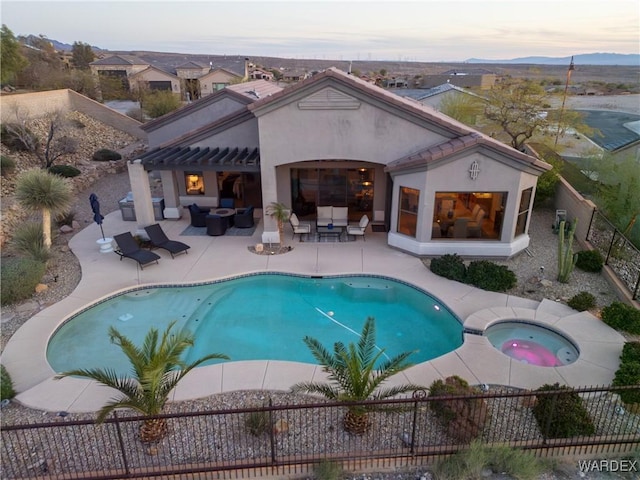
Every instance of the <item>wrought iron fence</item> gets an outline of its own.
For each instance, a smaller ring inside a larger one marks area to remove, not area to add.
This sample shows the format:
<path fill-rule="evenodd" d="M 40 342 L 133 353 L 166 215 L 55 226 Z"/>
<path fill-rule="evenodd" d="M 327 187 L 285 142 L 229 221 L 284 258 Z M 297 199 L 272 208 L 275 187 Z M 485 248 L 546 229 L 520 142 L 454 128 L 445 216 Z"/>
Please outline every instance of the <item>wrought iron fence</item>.
<path fill-rule="evenodd" d="M 368 469 L 416 465 L 416 461 L 427 461 L 436 456 L 455 453 L 476 437 L 488 445 L 505 445 L 532 450 L 539 455 L 551 455 L 558 448 L 565 454 L 571 450 L 588 448 L 592 454 L 626 452 L 640 446 L 640 414 L 629 411 L 617 397 L 620 390 L 640 390 L 640 386 L 628 387 L 595 387 L 576 389 L 594 426 L 593 434 L 549 439 L 548 426 L 538 424 L 534 413 L 536 401 L 540 401 L 541 395 L 557 395 L 559 391 L 539 392 L 498 390 L 476 395 L 464 396 L 430 397 L 423 391 L 409 399 L 357 403 L 313 403 L 160 415 L 168 424 L 168 434 L 158 443 L 142 443 L 138 430 L 145 417 L 115 415 L 98 426 L 92 421 L 72 421 L 64 419 L 54 423 L 6 426 L 2 428 L 2 478 L 9 479 L 40 477 L 54 479 L 88 478 L 99 479 L 134 478 L 218 472 L 218 476 L 230 473 L 237 478 L 255 476 L 256 469 L 301 474 L 301 468 L 325 460 L 340 461 L 347 470 L 358 471 L 366 465 Z M 357 405 L 370 409 L 370 427 L 364 435 L 347 434 L 342 423 L 346 410 Z M 459 413 L 444 420 L 436 412 L 444 406 Z M 558 402 L 557 408 L 567 408 Z"/>
<path fill-rule="evenodd" d="M 640 250 L 633 245 L 631 241 L 624 236 L 601 212 L 594 210 L 587 234 L 587 239 L 602 255 L 605 260 L 605 264 L 609 266 L 615 274 L 627 287 L 632 294 L 632 298 L 636 300 L 640 299 Z"/>

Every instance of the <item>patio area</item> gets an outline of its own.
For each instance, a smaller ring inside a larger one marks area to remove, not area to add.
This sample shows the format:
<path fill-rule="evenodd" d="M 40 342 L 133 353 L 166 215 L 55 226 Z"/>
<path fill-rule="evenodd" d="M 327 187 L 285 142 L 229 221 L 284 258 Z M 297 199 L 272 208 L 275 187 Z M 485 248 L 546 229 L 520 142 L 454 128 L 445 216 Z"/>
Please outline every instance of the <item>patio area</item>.
<path fill-rule="evenodd" d="M 90 225 L 74 236 L 68 244 L 82 265 L 82 281 L 69 297 L 35 315 L 11 338 L 2 355 L 2 362 L 11 372 L 18 395 L 15 399 L 28 407 L 49 411 L 87 412 L 98 410 L 114 393 L 91 381 L 74 378 L 54 379 L 55 373 L 46 361 L 46 350 L 49 337 L 66 318 L 90 304 L 115 292 L 149 284 L 185 284 L 229 277 L 250 272 L 288 272 L 307 275 L 370 274 L 389 276 L 418 286 L 439 299 L 471 330 L 481 331 L 494 322 L 504 319 L 527 320 L 559 329 L 579 347 L 580 355 L 575 363 L 559 367 L 538 367 L 513 360 L 495 349 L 485 337 L 465 332 L 464 344 L 456 350 L 433 360 L 416 365 L 399 376 L 398 383 L 411 382 L 427 386 L 437 379 L 457 374 L 473 384 L 495 384 L 534 389 L 545 383 L 558 383 L 578 386 L 610 384 L 619 363 L 619 356 L 625 338 L 588 313 L 580 313 L 550 299 L 538 302 L 511 295 L 483 291 L 470 286 L 446 280 L 431 273 L 419 258 L 388 247 L 386 233 L 367 232 L 365 241 L 314 243 L 293 239 L 289 224 L 285 229 L 286 244 L 293 247 L 291 251 L 278 255 L 257 255 L 248 249 L 261 241 L 261 227 L 251 236 L 180 236 L 189 224 L 188 213 L 182 219 L 160 221 L 168 237 L 191 245 L 190 253 L 172 258 L 165 250 L 155 250 L 161 257 L 160 262 L 141 269 L 132 259 L 121 260 L 115 253 L 100 253 L 98 225 Z M 280 361 L 231 362 L 198 368 L 183 380 L 174 393 L 173 400 L 193 399 L 217 393 L 246 389 L 286 390 L 295 382 L 320 380 L 323 375 L 320 366 Z M 106 216 L 103 227 L 110 233 L 135 232 L 136 223 L 123 221 L 118 210 Z"/>

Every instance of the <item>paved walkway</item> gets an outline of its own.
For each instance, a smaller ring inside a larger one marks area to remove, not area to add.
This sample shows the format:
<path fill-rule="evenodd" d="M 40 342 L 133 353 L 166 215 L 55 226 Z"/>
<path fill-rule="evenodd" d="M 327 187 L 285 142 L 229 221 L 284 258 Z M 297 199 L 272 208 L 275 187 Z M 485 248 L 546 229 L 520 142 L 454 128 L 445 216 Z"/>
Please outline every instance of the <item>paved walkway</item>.
<path fill-rule="evenodd" d="M 64 320 L 93 302 L 116 292 L 141 285 L 187 283 L 228 277 L 247 272 L 288 272 L 311 275 L 355 273 L 376 274 L 397 278 L 427 290 L 445 304 L 464 322 L 465 328 L 482 331 L 494 321 L 511 318 L 532 321 L 559 329 L 579 346 L 580 356 L 575 363 L 560 367 L 538 367 L 516 361 L 494 349 L 483 335 L 465 334 L 464 344 L 455 351 L 415 366 L 396 377 L 398 383 L 411 382 L 428 386 L 436 379 L 458 374 L 472 384 L 497 384 L 534 389 L 545 383 L 558 383 L 579 386 L 611 383 L 619 364 L 619 355 L 625 340 L 622 336 L 588 313 L 579 313 L 561 304 L 550 301 L 538 302 L 504 294 L 487 292 L 435 276 L 425 267 L 420 259 L 388 247 L 385 233 L 368 233 L 365 241 L 334 243 L 303 243 L 291 239 L 291 229 L 286 229 L 287 243 L 294 247 L 290 253 L 270 256 L 251 253 L 247 248 L 260 242 L 260 224 L 253 237 L 179 236 L 189 223 L 188 213 L 184 219 L 160 222 L 168 236 L 191 244 L 190 254 L 172 258 L 168 252 L 156 250 L 162 257 L 158 265 L 151 265 L 142 270 L 130 259 L 119 260 L 118 255 L 100 253 L 96 241 L 100 236 L 99 226 L 90 225 L 73 237 L 69 244 L 82 265 L 82 281 L 69 297 L 37 314 L 22 326 L 10 340 L 2 354 L 2 362 L 10 371 L 19 395 L 15 398 L 28 407 L 50 411 L 86 412 L 98 410 L 115 392 L 94 382 L 76 378 L 54 379 L 55 373 L 46 361 L 47 340 Z M 242 361 L 197 368 L 183 380 L 174 393 L 174 400 L 192 399 L 217 393 L 242 389 L 286 390 L 296 382 L 322 380 L 324 373 L 315 365 L 276 361 Z M 122 221 L 120 211 L 107 215 L 103 225 L 106 232 L 135 232 L 136 223 Z"/>

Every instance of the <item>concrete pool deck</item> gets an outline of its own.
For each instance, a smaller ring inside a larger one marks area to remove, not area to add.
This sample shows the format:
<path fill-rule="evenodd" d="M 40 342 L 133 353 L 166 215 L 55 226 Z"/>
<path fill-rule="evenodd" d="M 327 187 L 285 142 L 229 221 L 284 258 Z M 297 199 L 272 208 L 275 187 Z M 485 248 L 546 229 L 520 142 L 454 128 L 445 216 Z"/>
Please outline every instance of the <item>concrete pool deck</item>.
<path fill-rule="evenodd" d="M 282 255 L 256 255 L 247 249 L 260 241 L 261 224 L 252 237 L 179 236 L 190 222 L 187 213 L 184 219 L 160 222 L 168 237 L 191 245 L 190 253 L 172 258 L 165 250 L 155 250 L 161 257 L 160 261 L 141 270 L 134 260 L 120 259 L 115 253 L 100 253 L 96 240 L 100 238 L 100 228 L 94 224 L 77 233 L 68 243 L 82 266 L 82 278 L 78 286 L 68 297 L 33 316 L 10 339 L 2 355 L 2 362 L 10 372 L 18 393 L 16 400 L 27 407 L 48 411 L 89 412 L 98 411 L 116 392 L 93 381 L 75 378 L 54 379 L 56 372 L 47 364 L 46 351 L 49 338 L 65 319 L 92 303 L 116 292 L 148 284 L 181 284 L 224 278 L 251 272 L 286 272 L 309 275 L 374 274 L 396 278 L 424 289 L 449 307 L 464 323 L 465 330 L 481 332 L 495 321 L 510 319 L 525 320 L 558 330 L 573 341 L 581 353 L 576 363 L 559 367 L 539 367 L 518 362 L 496 350 L 484 336 L 465 332 L 463 345 L 454 351 L 432 360 L 417 365 L 390 380 L 389 384 L 411 382 L 428 387 L 434 380 L 457 374 L 472 384 L 495 384 L 534 389 L 548 382 L 580 386 L 610 384 L 619 365 L 619 356 L 625 341 L 624 337 L 587 312 L 577 312 L 562 304 L 547 300 L 539 302 L 505 294 L 488 292 L 436 276 L 416 257 L 388 247 L 385 233 L 367 233 L 365 241 L 333 243 L 306 243 L 292 240 L 290 227 L 285 229 L 286 243 L 294 249 Z M 254 389 L 285 390 L 298 381 L 321 381 L 324 377 L 321 366 L 281 361 L 234 361 L 198 368 L 185 377 L 173 393 L 172 400 L 186 400 L 229 391 Z M 122 221 L 120 211 L 115 211 L 106 216 L 103 226 L 108 235 L 136 231 L 136 223 Z"/>

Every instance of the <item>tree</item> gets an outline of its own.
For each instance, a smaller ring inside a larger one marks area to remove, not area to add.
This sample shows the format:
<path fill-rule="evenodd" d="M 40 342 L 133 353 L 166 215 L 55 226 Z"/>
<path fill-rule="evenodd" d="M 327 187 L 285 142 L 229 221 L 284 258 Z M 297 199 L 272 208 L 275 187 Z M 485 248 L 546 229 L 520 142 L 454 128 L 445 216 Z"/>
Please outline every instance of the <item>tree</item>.
<path fill-rule="evenodd" d="M 276 220 L 278 229 L 280 246 L 283 247 L 284 245 L 284 223 L 289 219 L 290 215 L 290 210 L 285 204 L 277 202 L 272 202 L 267 208 L 266 213 L 270 216 Z"/>
<path fill-rule="evenodd" d="M 56 377 L 79 376 L 94 380 L 119 391 L 121 395 L 105 404 L 98 413 L 97 421 L 101 424 L 113 410 L 120 408 L 129 408 L 149 417 L 161 414 L 168 400 L 171 390 L 194 368 L 209 360 L 216 359 L 230 359 L 226 354 L 212 353 L 187 364 L 182 358 L 183 352 L 194 344 L 194 336 L 190 331 L 180 330 L 177 334 L 171 331 L 176 322 L 171 322 L 160 338 L 157 328 L 151 328 L 146 335 L 142 346 L 138 346 L 112 326 L 109 330 L 109 336 L 112 343 L 119 346 L 131 364 L 133 378 L 119 378 L 113 369 L 77 369 L 62 373 Z M 140 428 L 140 439 L 144 442 L 154 442 L 163 438 L 168 431 L 166 418 L 149 418 L 144 421 Z"/>
<path fill-rule="evenodd" d="M 77 68 L 83 70 L 87 70 L 90 68 L 89 64 L 94 61 L 95 57 L 94 53 L 90 45 L 88 44 L 77 41 L 73 43 L 72 50 L 72 64 Z"/>
<path fill-rule="evenodd" d="M 549 128 L 550 122 L 547 116 L 548 103 L 546 94 L 540 85 L 528 80 L 507 80 L 495 85 L 488 94 L 488 101 L 484 109 L 484 116 L 505 134 L 508 136 L 510 145 L 517 150 L 522 150 L 524 143 L 537 133 Z"/>
<path fill-rule="evenodd" d="M 64 178 L 40 169 L 32 169 L 24 172 L 17 178 L 15 195 L 17 200 L 23 207 L 33 210 L 40 210 L 42 213 L 42 224 L 44 240 L 44 244 L 47 249 L 51 247 L 51 218 L 52 214 L 64 213 L 70 209 L 73 199 L 71 188 L 68 183 Z"/>
<path fill-rule="evenodd" d="M 22 55 L 20 44 L 10 29 L 3 23 L 0 33 L 0 83 L 4 84 L 15 80 L 17 73 L 28 65 L 27 59 Z"/>
<path fill-rule="evenodd" d="M 597 202 L 609 219 L 627 236 L 637 245 L 640 244 L 640 234 L 634 226 L 640 213 L 640 163 L 631 153 L 621 159 L 616 159 L 609 155 L 603 156 L 598 165 L 598 177 L 601 187 L 597 195 Z"/>
<path fill-rule="evenodd" d="M 25 149 L 37 157 L 43 168 L 50 168 L 58 158 L 77 151 L 77 141 L 65 134 L 68 127 L 68 123 L 63 112 L 59 110 L 47 114 L 48 130 L 46 139 L 42 142 L 32 131 L 29 127 L 28 115 L 24 111 L 23 113 L 16 104 L 15 109 L 16 123 L 6 123 L 4 127 L 8 133 L 20 140 Z"/>
<path fill-rule="evenodd" d="M 332 354 L 315 339 L 307 336 L 303 340 L 325 372 L 329 374 L 330 383 L 301 382 L 292 387 L 292 392 L 300 392 L 317 393 L 329 399 L 339 401 L 357 402 L 390 398 L 407 392 L 425 388 L 421 386 L 410 384 L 397 385 L 389 388 L 380 388 L 383 383 L 392 376 L 403 371 L 412 366 L 406 359 L 414 352 L 405 352 L 386 360 L 376 369 L 376 365 L 385 353 L 376 344 L 374 319 L 369 317 L 364 324 L 357 346 L 352 343 L 346 346 L 341 342 L 334 343 L 334 350 Z M 361 405 L 348 407 L 343 423 L 346 431 L 356 434 L 364 434 L 369 427 L 368 412 L 373 408 Z"/>
<path fill-rule="evenodd" d="M 181 104 L 180 99 L 170 91 L 164 90 L 157 90 L 143 93 L 141 102 L 143 110 L 149 118 L 157 118 L 179 108 Z"/>
<path fill-rule="evenodd" d="M 57 79 L 64 70 L 64 64 L 50 41 L 44 36 L 40 35 L 39 37 L 32 37 L 24 38 L 23 42 L 32 47 L 23 50 L 24 54 L 28 60 L 28 65 L 20 73 L 18 77 L 18 82 L 25 87 L 37 90 L 44 90 L 51 89 L 52 79 Z"/>
<path fill-rule="evenodd" d="M 467 125 L 472 126 L 476 124 L 477 118 L 482 112 L 484 107 L 484 103 L 482 99 L 470 94 L 454 93 L 450 93 L 442 99 L 439 110 L 446 115 L 459 121 Z"/>

